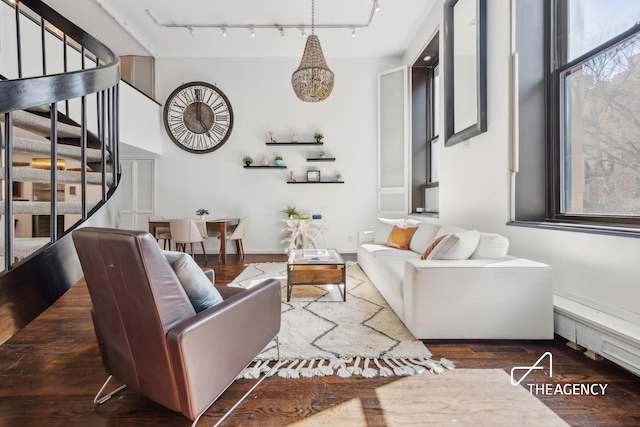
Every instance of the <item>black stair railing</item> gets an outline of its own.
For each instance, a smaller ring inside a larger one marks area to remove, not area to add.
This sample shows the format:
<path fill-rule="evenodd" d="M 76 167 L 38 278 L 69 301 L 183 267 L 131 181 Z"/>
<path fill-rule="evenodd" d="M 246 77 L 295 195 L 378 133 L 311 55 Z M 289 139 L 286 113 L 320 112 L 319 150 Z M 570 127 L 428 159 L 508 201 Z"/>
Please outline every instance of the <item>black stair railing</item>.
<path fill-rule="evenodd" d="M 4 120 L 4 128 L 0 138 L 4 151 L 4 226 L 5 269 L 0 275 L 0 344 L 28 323 L 51 304 L 82 276 L 70 236 L 60 236 L 56 219 L 59 213 L 57 205 L 57 164 L 59 143 L 80 145 L 80 162 L 81 220 L 71 228 L 77 227 L 105 204 L 114 192 L 119 180 L 119 100 L 120 62 L 118 57 L 103 44 L 39 0 L 1 1 L 15 10 L 16 50 L 17 78 L 0 80 L 0 115 Z M 51 127 L 49 136 L 50 144 L 51 185 L 50 192 L 50 243 L 32 256 L 14 265 L 13 247 L 14 237 L 13 163 L 14 117 L 17 111 L 37 108 L 48 105 Z M 24 67 L 25 49 L 29 49 L 29 56 L 34 54 L 32 36 L 28 46 L 22 38 L 25 23 L 39 25 L 41 33 L 40 53 L 42 60 L 42 75 L 25 77 Z M 87 192 L 87 152 L 88 148 L 99 149 L 102 155 L 100 163 L 102 180 L 101 201 L 89 207 Z M 62 41 L 64 72 L 47 75 L 48 52 L 45 40 L 53 35 Z M 68 141 L 58 135 L 61 124 L 75 123 L 81 128 L 79 141 Z M 72 70 L 67 57 L 70 49 L 81 52 L 82 64 L 80 69 Z M 81 105 L 79 117 L 71 117 L 70 102 Z M 98 127 L 95 133 L 89 130 L 89 113 Z M 88 97 L 96 98 L 96 108 L 88 109 Z M 107 171 L 113 175 L 109 186 Z"/>
<path fill-rule="evenodd" d="M 23 76 L 23 41 L 20 23 L 25 17 L 40 26 L 41 40 L 42 76 L 0 81 L 0 113 L 5 115 L 4 141 L 9 142 L 5 144 L 5 218 L 13 218 L 12 177 L 11 173 L 12 157 L 11 143 L 13 136 L 12 115 L 14 111 L 27 109 L 43 105 L 50 105 L 51 127 L 51 165 L 56 165 L 57 153 L 58 102 L 64 102 L 65 113 L 69 114 L 69 100 L 79 99 L 81 107 L 80 123 L 81 129 L 80 146 L 82 151 L 81 160 L 81 221 L 87 219 L 88 207 L 86 177 L 88 137 L 87 96 L 97 94 L 96 118 L 98 125 L 97 139 L 103 154 L 102 181 L 102 200 L 106 200 L 108 196 L 106 170 L 107 151 L 110 155 L 114 182 L 118 174 L 117 150 L 118 108 L 119 58 L 103 44 L 38 0 L 24 0 L 20 2 L 4 2 L 14 7 L 16 16 L 17 64 L 19 77 Z M 47 75 L 47 51 L 45 42 L 47 33 L 55 35 L 63 40 L 63 61 L 65 71 L 69 68 L 67 50 L 71 48 L 81 48 L 82 69 L 59 74 Z M 9 270 L 14 262 L 12 250 L 14 235 L 13 221 L 5 221 L 5 270 Z M 58 238 L 57 221 L 57 206 L 52 201 L 50 216 L 50 235 L 53 243 Z M 56 167 L 51 167 L 51 200 L 56 201 Z M 85 58 L 93 58 L 97 67 L 86 68 Z M 33 48 L 33 43 L 28 47 Z"/>

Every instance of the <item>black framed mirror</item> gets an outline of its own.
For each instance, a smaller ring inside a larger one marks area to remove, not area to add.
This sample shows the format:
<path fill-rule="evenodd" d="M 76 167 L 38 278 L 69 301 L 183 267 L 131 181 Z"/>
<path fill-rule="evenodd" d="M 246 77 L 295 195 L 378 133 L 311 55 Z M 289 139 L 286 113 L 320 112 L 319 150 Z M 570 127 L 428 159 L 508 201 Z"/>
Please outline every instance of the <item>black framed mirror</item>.
<path fill-rule="evenodd" d="M 447 0 L 444 5 L 444 53 L 443 57 L 444 73 L 444 128 L 445 146 L 451 146 L 486 131 L 487 123 L 486 44 L 486 0 Z"/>

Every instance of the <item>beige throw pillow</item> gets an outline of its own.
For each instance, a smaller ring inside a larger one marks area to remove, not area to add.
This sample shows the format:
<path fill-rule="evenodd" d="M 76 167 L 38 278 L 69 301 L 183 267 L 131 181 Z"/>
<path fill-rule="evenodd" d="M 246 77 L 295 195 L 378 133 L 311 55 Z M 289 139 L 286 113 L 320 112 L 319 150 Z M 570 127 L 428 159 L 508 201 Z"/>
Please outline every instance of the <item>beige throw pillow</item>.
<path fill-rule="evenodd" d="M 376 228 L 374 234 L 373 243 L 381 245 L 386 245 L 389 235 L 391 231 L 395 225 L 406 227 L 413 226 L 417 226 L 419 221 L 404 218 L 398 219 L 391 219 L 379 217 L 376 224 Z"/>
<path fill-rule="evenodd" d="M 409 245 L 412 237 L 416 231 L 418 227 L 403 227 L 396 225 L 392 229 L 388 237 L 386 244 L 387 246 L 399 249 L 405 250 L 409 249 Z"/>
<path fill-rule="evenodd" d="M 447 235 L 444 235 L 437 238 L 426 248 L 421 257 L 421 260 L 425 260 L 428 259 L 428 258 L 431 253 L 437 246 L 446 236 Z"/>

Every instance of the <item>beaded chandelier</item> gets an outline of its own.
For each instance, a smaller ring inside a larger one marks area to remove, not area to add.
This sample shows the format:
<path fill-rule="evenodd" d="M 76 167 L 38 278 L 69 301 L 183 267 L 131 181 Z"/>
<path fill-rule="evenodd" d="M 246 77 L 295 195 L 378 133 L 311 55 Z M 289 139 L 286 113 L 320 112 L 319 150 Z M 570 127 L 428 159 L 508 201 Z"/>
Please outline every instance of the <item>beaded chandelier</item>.
<path fill-rule="evenodd" d="M 312 34 L 307 39 L 302 59 L 298 68 L 292 75 L 292 83 L 293 89 L 299 99 L 305 102 L 319 102 L 325 99 L 331 94 L 334 83 L 334 74 L 329 68 L 324 58 L 319 39 L 314 33 L 314 0 L 312 0 Z"/>

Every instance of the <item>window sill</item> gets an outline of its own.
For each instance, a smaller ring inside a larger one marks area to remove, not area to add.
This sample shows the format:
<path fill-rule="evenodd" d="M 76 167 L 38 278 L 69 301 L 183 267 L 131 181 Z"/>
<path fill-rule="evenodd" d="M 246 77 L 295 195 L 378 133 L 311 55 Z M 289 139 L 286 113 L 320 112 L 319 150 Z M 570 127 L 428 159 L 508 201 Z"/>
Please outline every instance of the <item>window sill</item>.
<path fill-rule="evenodd" d="M 640 238 L 640 228 L 618 227 L 599 225 L 588 225 L 584 224 L 536 221 L 520 221 L 516 220 L 507 222 L 506 226 L 513 226 L 533 228 L 571 232 L 597 234 L 608 235 L 623 237 Z"/>
<path fill-rule="evenodd" d="M 411 216 L 423 217 L 430 218 L 439 218 L 439 213 L 437 212 L 412 212 L 408 214 Z"/>

